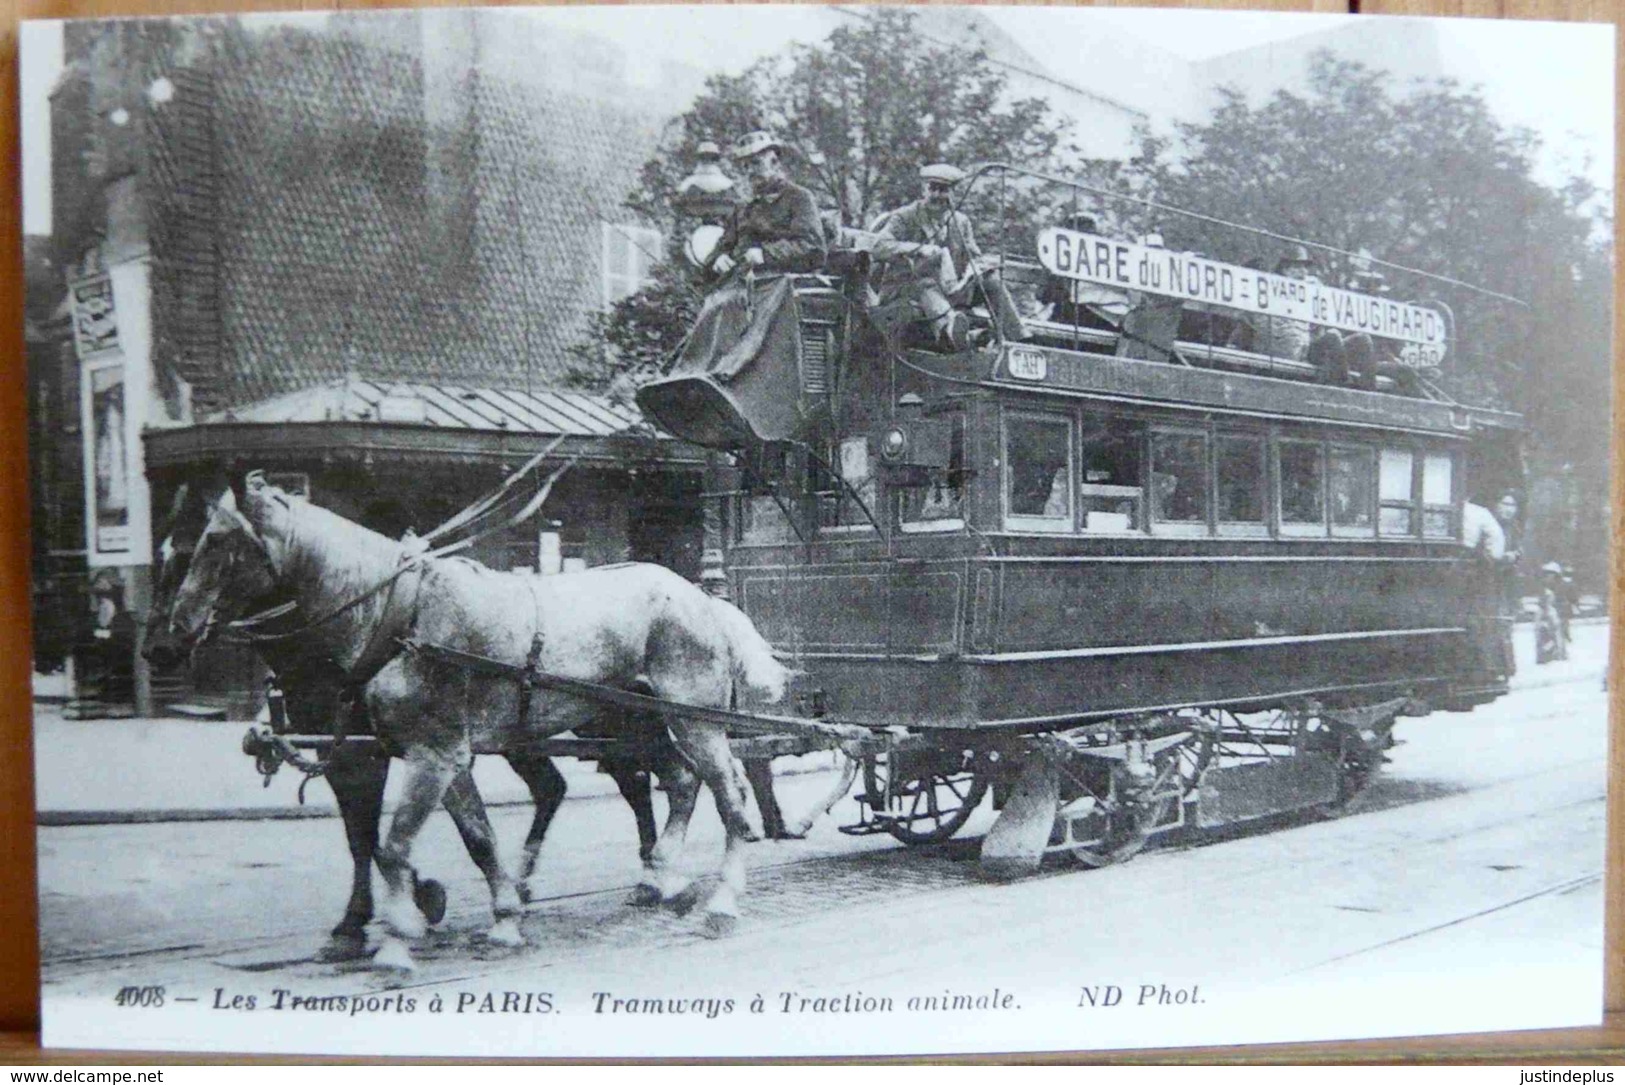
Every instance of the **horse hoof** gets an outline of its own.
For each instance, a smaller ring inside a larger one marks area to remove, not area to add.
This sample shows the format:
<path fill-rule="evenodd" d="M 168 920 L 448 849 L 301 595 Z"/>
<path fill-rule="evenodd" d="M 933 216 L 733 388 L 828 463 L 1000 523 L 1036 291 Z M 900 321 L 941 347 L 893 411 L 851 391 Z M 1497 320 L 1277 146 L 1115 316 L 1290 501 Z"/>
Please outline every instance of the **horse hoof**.
<path fill-rule="evenodd" d="M 706 914 L 702 931 L 707 938 L 718 939 L 731 936 L 737 928 L 739 921 L 738 917 L 722 913 L 714 912 Z"/>
<path fill-rule="evenodd" d="M 522 905 L 528 905 L 540 899 L 537 891 L 529 884 L 525 882 L 519 882 L 516 887 L 519 900 Z"/>
<path fill-rule="evenodd" d="M 510 916 L 498 920 L 488 932 L 485 937 L 488 944 L 511 948 L 525 946 L 525 941 L 516 918 Z"/>
<path fill-rule="evenodd" d="M 664 899 L 663 903 L 681 917 L 689 914 L 699 902 L 701 894 L 697 885 L 691 883 L 678 892 Z"/>
<path fill-rule="evenodd" d="M 443 920 L 447 907 L 447 894 L 443 885 L 434 879 L 423 879 L 414 886 L 414 903 L 423 914 L 429 925 L 437 925 Z"/>
<path fill-rule="evenodd" d="M 626 902 L 629 906 L 638 907 L 652 907 L 661 903 L 661 895 L 658 889 L 648 884 L 639 884 L 633 889 Z"/>
<path fill-rule="evenodd" d="M 389 937 L 411 941 L 421 938 L 428 932 L 428 922 L 426 916 L 415 906 L 401 902 L 401 906 L 385 909 L 381 917 Z"/>
<path fill-rule="evenodd" d="M 366 956 L 366 939 L 363 933 L 334 933 L 329 936 L 328 942 L 317 952 L 316 960 L 323 962 L 341 962 L 361 959 Z"/>
<path fill-rule="evenodd" d="M 416 965 L 405 942 L 392 938 L 386 940 L 373 956 L 374 968 L 400 973 L 410 973 L 415 971 Z"/>

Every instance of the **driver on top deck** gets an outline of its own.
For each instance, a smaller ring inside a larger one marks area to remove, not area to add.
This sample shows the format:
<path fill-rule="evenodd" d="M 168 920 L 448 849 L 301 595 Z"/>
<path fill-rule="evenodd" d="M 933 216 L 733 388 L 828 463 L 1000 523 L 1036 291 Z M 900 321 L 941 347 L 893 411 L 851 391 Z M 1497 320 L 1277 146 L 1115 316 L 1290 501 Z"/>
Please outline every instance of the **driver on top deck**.
<path fill-rule="evenodd" d="M 878 257 L 909 256 L 915 303 L 923 319 L 956 350 L 968 345 L 967 321 L 961 309 L 985 303 L 1006 340 L 1023 341 L 1028 335 L 1011 296 L 995 271 L 983 271 L 978 264 L 982 256 L 968 215 L 954 208 L 952 190 L 967 175 L 951 164 L 937 163 L 921 168 L 922 198 L 886 214 L 874 248 Z"/>
<path fill-rule="evenodd" d="M 750 182 L 751 199 L 735 210 L 706 265 L 719 275 L 728 275 L 739 267 L 767 272 L 815 272 L 826 258 L 826 240 L 813 194 L 789 180 L 782 161 L 784 144 L 763 130 L 741 136 L 732 149 L 732 158 L 744 168 Z"/>

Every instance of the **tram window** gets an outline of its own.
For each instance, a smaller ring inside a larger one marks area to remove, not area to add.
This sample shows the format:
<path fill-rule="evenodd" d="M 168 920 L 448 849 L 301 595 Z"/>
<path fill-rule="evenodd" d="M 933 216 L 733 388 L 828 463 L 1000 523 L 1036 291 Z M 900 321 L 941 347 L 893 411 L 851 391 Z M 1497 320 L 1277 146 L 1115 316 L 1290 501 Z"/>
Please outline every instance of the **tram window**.
<path fill-rule="evenodd" d="M 1325 522 L 1324 449 L 1320 443 L 1284 440 L 1277 446 L 1280 474 L 1280 514 L 1283 531 L 1299 534 L 1323 532 Z"/>
<path fill-rule="evenodd" d="M 1408 536 L 1415 534 L 1414 511 L 1414 456 L 1410 450 L 1386 448 L 1381 450 L 1379 471 L 1380 531 L 1384 536 Z"/>
<path fill-rule="evenodd" d="M 1067 420 L 1014 416 L 1007 421 L 1005 455 L 1007 476 L 1009 516 L 1034 521 L 1027 525 L 1042 530 L 1070 530 L 1072 523 L 1070 465 L 1070 424 Z"/>
<path fill-rule="evenodd" d="M 1144 434 L 1143 426 L 1122 421 L 1085 417 L 1080 444 L 1079 499 L 1083 530 L 1093 532 L 1122 532 L 1143 530 L 1145 526 L 1141 474 Z"/>
<path fill-rule="evenodd" d="M 948 469 L 939 477 L 933 477 L 928 485 L 921 487 L 909 487 L 900 491 L 900 520 L 903 531 L 916 533 L 957 530 L 964 527 L 962 506 L 964 478 L 963 467 L 963 416 L 955 415 L 952 419 Z"/>
<path fill-rule="evenodd" d="M 1160 432 L 1153 434 L 1151 471 L 1153 519 L 1161 523 L 1205 525 L 1207 520 L 1208 471 L 1207 458 L 1207 438 L 1203 434 Z"/>
<path fill-rule="evenodd" d="M 1424 456 L 1422 488 L 1423 506 L 1423 534 L 1429 537 L 1446 538 L 1455 534 L 1452 476 L 1452 457 L 1447 453 L 1431 453 Z"/>
<path fill-rule="evenodd" d="M 876 509 L 877 487 L 866 436 L 844 438 L 836 448 L 832 465 L 839 477 L 828 479 L 819 496 L 820 527 L 826 530 L 840 530 L 869 528 L 873 526 L 870 516 Z"/>
<path fill-rule="evenodd" d="M 1347 446 L 1333 446 L 1328 460 L 1329 492 L 1331 520 L 1334 531 L 1343 534 L 1370 535 L 1374 525 L 1375 492 L 1375 458 L 1370 448 Z"/>
<path fill-rule="evenodd" d="M 1218 518 L 1221 524 L 1264 524 L 1266 484 L 1264 441 L 1258 437 L 1219 436 L 1216 441 L 1216 459 Z"/>

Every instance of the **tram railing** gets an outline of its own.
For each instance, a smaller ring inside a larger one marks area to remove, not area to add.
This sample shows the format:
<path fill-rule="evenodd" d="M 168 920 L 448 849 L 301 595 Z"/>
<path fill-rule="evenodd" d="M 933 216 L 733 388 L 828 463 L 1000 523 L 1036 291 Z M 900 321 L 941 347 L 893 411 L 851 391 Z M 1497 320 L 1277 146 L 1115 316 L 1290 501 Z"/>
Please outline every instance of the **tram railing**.
<path fill-rule="evenodd" d="M 1374 255 L 1162 203 L 1147 197 L 1001 162 L 976 165 L 956 194 L 955 209 L 967 212 L 982 242 L 987 266 L 1009 289 L 1030 331 L 1050 345 L 1110 354 L 1121 346 L 1123 332 L 1084 321 L 1085 305 L 1073 304 L 1069 315 L 1043 303 L 1045 289 L 1055 296 L 1056 277 L 1035 259 L 1037 234 L 1045 228 L 1092 218 L 1099 234 L 1161 241 L 1170 254 L 1187 253 L 1263 273 L 1275 265 L 1258 255 L 1264 245 L 1286 252 L 1293 245 L 1320 255 L 1324 268 L 1321 284 L 1350 291 L 1357 274 L 1371 282 L 1392 280 L 1382 299 L 1435 311 L 1445 323 L 1443 358 L 1437 366 L 1412 365 L 1420 393 L 1450 398 L 1439 388 L 1465 369 L 1478 369 L 1488 360 L 1477 346 L 1460 338 L 1457 312 L 1464 306 L 1484 312 L 1488 322 L 1499 325 L 1530 306 L 1519 299 L 1484 289 L 1449 276 L 1385 260 Z M 1167 344 L 1171 361 L 1216 368 L 1238 368 L 1281 377 L 1312 380 L 1318 371 L 1305 358 L 1276 349 L 1281 337 L 1256 332 L 1262 321 L 1284 319 L 1186 300 L 1181 307 L 1178 331 Z M 1380 339 L 1377 346 L 1398 363 L 1398 341 Z M 980 304 L 996 309 L 980 276 Z M 1248 326 L 1255 328 L 1251 344 L 1245 341 Z M 1498 340 L 1491 346 L 1504 350 L 1507 344 Z M 995 320 L 992 335 L 1002 335 Z"/>

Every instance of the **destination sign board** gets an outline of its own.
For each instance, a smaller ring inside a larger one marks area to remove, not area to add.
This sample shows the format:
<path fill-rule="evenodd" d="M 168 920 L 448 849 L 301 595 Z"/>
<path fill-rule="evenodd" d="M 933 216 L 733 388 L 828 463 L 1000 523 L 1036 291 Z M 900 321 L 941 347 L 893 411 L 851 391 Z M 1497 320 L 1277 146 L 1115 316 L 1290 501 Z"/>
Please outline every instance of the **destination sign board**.
<path fill-rule="evenodd" d="M 1047 228 L 1038 237 L 1038 257 L 1043 266 L 1055 275 L 1105 286 L 1149 293 L 1352 333 L 1362 333 L 1404 343 L 1400 360 L 1415 367 L 1439 366 L 1447 348 L 1448 326 L 1442 314 L 1432 309 L 1221 262 L 1190 253 L 1181 253 L 1061 228 Z"/>

